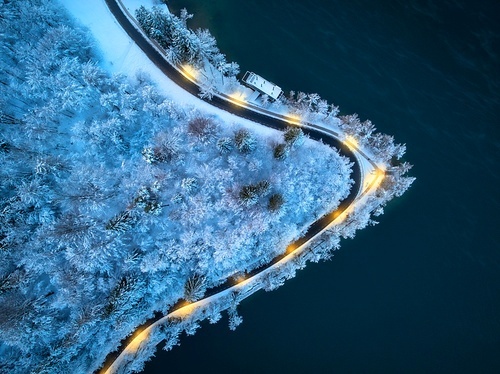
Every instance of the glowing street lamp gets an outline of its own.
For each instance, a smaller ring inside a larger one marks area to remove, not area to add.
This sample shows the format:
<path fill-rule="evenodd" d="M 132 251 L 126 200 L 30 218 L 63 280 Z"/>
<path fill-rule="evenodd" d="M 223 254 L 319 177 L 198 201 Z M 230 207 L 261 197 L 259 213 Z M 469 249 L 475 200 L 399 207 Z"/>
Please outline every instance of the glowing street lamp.
<path fill-rule="evenodd" d="M 186 301 L 181 307 L 173 312 L 172 313 L 172 317 L 177 318 L 186 318 L 190 315 L 196 310 L 199 305 L 199 303 Z"/>
<path fill-rule="evenodd" d="M 287 248 L 286 250 L 286 254 L 289 254 L 294 252 L 297 248 L 298 247 L 294 244 L 290 244 Z"/>
<path fill-rule="evenodd" d="M 241 275 L 237 277 L 235 281 L 236 281 L 236 284 L 239 284 L 245 281 L 246 279 L 247 278 L 243 275 Z"/>
<path fill-rule="evenodd" d="M 300 126 L 301 124 L 301 117 L 296 114 L 290 113 L 291 114 L 286 114 L 285 117 L 287 118 L 286 121 L 291 124 L 294 125 Z"/>
<path fill-rule="evenodd" d="M 233 103 L 237 105 L 245 107 L 246 105 L 246 97 L 244 93 L 239 92 L 235 92 L 233 93 L 228 95 Z"/>
<path fill-rule="evenodd" d="M 350 149 L 357 149 L 359 145 L 357 139 L 350 135 L 347 135 L 343 141 L 343 143 L 347 145 Z"/>
<path fill-rule="evenodd" d="M 137 334 L 125 349 L 124 351 L 127 353 L 133 354 L 137 352 L 142 344 L 148 339 L 150 334 L 150 331 L 151 330 L 147 329 Z"/>
<path fill-rule="evenodd" d="M 181 73 L 188 79 L 192 81 L 196 81 L 199 75 L 199 71 L 192 66 L 188 64 L 183 64 L 181 67 Z"/>

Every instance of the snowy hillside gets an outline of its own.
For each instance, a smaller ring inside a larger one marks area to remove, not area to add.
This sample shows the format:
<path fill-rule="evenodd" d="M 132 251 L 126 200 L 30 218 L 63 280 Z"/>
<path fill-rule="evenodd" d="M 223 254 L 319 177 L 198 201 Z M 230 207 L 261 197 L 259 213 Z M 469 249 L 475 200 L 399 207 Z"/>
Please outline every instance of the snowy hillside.
<path fill-rule="evenodd" d="M 350 186 L 350 165 L 335 150 L 302 137 L 301 131 L 291 130 L 285 135 L 274 130 L 258 131 L 248 127 L 248 121 L 234 122 L 167 96 L 160 92 L 144 73 L 133 76 L 112 75 L 101 68 L 100 54 L 88 33 L 72 23 L 58 5 L 42 0 L 28 2 L 5 2 L 0 5 L 1 52 L 0 57 L 0 249 L 0 369 L 6 372 L 91 372 L 119 342 L 156 311 L 163 311 L 181 298 L 199 298 L 203 293 L 187 295 L 189 282 L 202 280 L 201 290 L 221 283 L 229 276 L 258 267 L 285 250 L 287 244 L 297 238 L 320 216 L 333 210 L 348 193 Z M 287 157 L 276 157 L 276 147 L 289 142 Z"/>

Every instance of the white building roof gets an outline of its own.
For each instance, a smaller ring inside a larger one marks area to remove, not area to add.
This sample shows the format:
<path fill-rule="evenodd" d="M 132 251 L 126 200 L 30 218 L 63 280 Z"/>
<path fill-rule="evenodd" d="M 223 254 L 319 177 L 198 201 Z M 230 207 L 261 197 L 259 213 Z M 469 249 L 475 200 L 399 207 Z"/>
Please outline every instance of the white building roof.
<path fill-rule="evenodd" d="M 252 72 L 246 72 L 243 78 L 243 82 L 244 82 L 250 87 L 256 89 L 262 93 L 267 95 L 275 100 L 279 97 L 282 92 L 281 88 L 273 83 L 266 80 L 260 76 Z"/>

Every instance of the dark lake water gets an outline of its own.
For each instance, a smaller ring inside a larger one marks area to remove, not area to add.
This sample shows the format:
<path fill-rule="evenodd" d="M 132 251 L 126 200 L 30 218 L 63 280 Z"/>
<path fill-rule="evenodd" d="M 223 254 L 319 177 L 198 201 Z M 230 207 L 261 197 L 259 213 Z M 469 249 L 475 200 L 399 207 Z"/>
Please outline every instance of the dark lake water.
<path fill-rule="evenodd" d="M 412 173 L 418 179 L 404 196 L 390 203 L 379 225 L 363 230 L 354 240 L 344 241 L 332 261 L 309 266 L 283 287 L 272 293 L 259 292 L 243 302 L 240 309 L 245 322 L 234 332 L 229 332 L 226 319 L 215 325 L 204 324 L 194 337 L 182 337 L 181 345 L 170 352 L 160 352 L 146 367 L 145 373 L 386 373 L 500 373 L 500 237 L 499 233 L 500 89 L 500 5 L 499 1 L 323 0 L 311 1 L 289 0 L 177 0 L 168 2 L 175 12 L 184 7 L 196 15 L 190 26 L 209 28 L 230 60 L 238 61 L 243 71 L 251 69 L 285 88 L 317 93 L 341 107 L 343 113 L 358 113 L 362 119 L 370 118 L 380 131 L 394 135 L 397 141 L 408 144 L 407 160 L 415 165 Z"/>

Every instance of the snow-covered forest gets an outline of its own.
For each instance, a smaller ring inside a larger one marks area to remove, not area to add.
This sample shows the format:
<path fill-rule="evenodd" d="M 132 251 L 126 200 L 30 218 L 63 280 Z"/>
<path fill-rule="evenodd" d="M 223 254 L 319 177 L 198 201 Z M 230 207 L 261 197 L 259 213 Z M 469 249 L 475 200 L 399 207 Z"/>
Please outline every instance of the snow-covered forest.
<path fill-rule="evenodd" d="M 165 311 L 180 298 L 193 299 L 201 297 L 205 288 L 217 285 L 228 277 L 261 266 L 280 253 L 317 218 L 333 210 L 351 187 L 349 162 L 331 148 L 306 139 L 298 129 L 268 135 L 176 103 L 175 98 L 162 96 L 145 73 L 132 77 L 110 75 L 100 68 L 100 57 L 88 33 L 73 23 L 57 3 L 47 0 L 0 2 L 0 163 L 0 372 L 81 373 L 94 371 L 122 339 L 156 311 Z M 197 293 L 190 293 L 193 282 L 197 284 Z"/>

